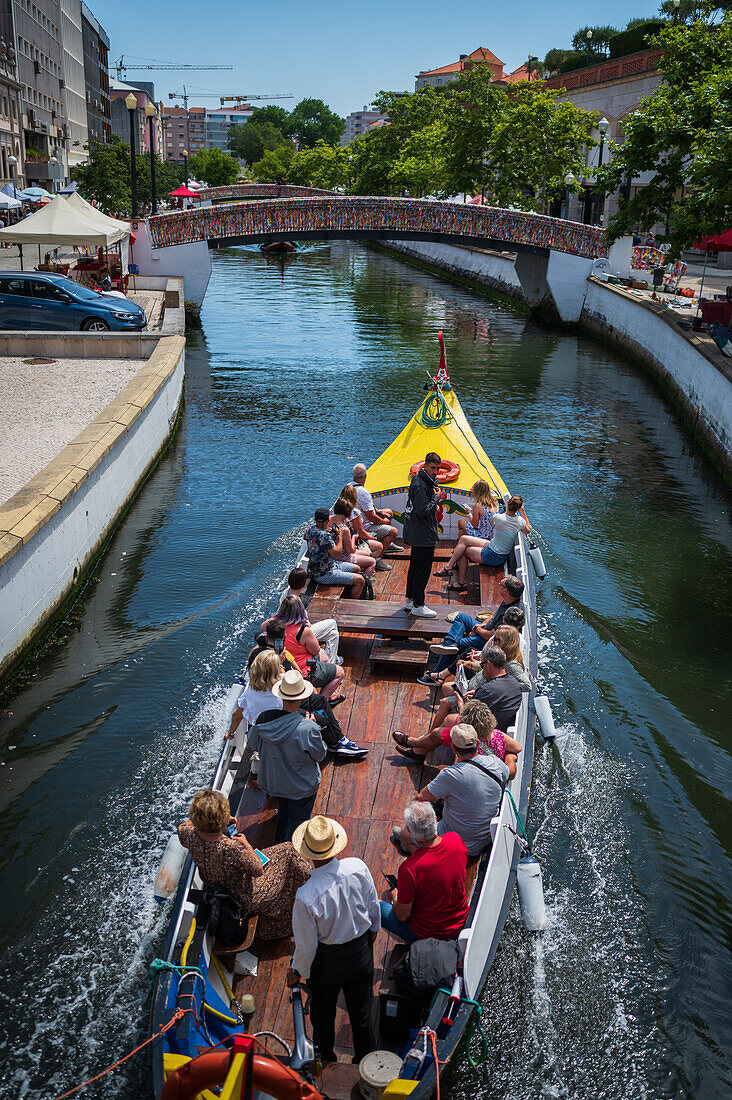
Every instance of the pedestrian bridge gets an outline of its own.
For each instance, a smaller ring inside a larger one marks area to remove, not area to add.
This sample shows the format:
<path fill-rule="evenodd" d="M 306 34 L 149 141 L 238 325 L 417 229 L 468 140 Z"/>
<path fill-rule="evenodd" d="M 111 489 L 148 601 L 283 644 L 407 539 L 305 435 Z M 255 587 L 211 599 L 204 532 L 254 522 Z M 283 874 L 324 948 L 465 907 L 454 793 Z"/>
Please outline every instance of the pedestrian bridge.
<path fill-rule="evenodd" d="M 275 198 L 176 211 L 149 218 L 150 244 L 155 249 L 207 241 L 215 246 L 249 243 L 273 243 L 289 240 L 357 239 L 375 240 L 416 240 L 463 245 L 544 256 L 557 252 L 589 260 L 608 254 L 605 229 L 531 213 L 435 200 L 386 197 L 335 196 L 326 194 L 316 197 Z"/>
<path fill-rule="evenodd" d="M 313 187 L 288 184 L 278 184 L 251 182 L 201 188 L 199 192 L 200 197 L 213 203 L 230 202 L 236 200 L 249 200 L 279 198 L 312 197 L 317 196 L 332 196 L 334 192 Z"/>

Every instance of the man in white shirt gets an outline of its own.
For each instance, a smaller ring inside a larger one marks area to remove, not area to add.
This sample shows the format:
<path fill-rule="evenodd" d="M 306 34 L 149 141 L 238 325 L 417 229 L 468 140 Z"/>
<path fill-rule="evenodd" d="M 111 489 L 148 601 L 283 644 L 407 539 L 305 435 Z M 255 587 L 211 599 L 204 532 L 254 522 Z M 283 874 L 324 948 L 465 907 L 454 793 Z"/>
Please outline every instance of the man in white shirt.
<path fill-rule="evenodd" d="M 362 514 L 363 525 L 373 539 L 377 540 L 383 545 L 383 555 L 401 553 L 404 547 L 393 545 L 394 541 L 398 534 L 397 528 L 392 525 L 393 512 L 389 509 L 376 509 L 371 493 L 365 487 L 367 467 L 360 463 L 353 467 L 353 485 L 356 490 L 358 507 Z"/>
<path fill-rule="evenodd" d="M 309 880 L 296 893 L 292 919 L 295 948 L 287 978 L 288 986 L 306 983 L 312 992 L 311 1015 L 314 1042 L 324 1062 L 335 1061 L 335 1021 L 337 1000 L 342 989 L 352 1029 L 356 1064 L 377 1046 L 372 1011 L 373 989 L 373 942 L 381 924 L 379 899 L 368 867 L 358 858 L 335 859 L 347 844 L 347 833 L 335 820 L 322 816 L 316 816 L 295 830 L 291 841 L 296 850 L 315 864 Z"/>

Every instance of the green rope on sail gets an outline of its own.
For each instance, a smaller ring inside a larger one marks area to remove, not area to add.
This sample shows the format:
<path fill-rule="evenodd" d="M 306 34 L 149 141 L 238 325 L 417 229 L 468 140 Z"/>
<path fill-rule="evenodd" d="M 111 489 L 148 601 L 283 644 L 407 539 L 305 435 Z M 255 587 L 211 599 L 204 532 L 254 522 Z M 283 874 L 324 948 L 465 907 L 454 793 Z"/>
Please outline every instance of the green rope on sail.
<path fill-rule="evenodd" d="M 488 1042 L 482 1026 L 482 1006 L 476 1001 L 460 996 L 460 1003 L 472 1006 L 475 1010 L 466 1039 L 466 1053 L 470 1066 L 475 1069 L 487 1059 L 488 1049 Z M 474 1060 L 470 1052 L 471 1040 L 477 1028 L 481 1038 L 481 1052 L 478 1062 Z M 443 993 L 451 997 L 451 990 L 440 986 L 436 991 L 432 1001 L 433 1005 L 438 993 Z"/>
<path fill-rule="evenodd" d="M 435 390 L 425 402 L 417 418 L 422 425 L 431 429 L 441 427 L 448 423 L 452 420 L 452 416 L 442 395 L 441 391 Z"/>

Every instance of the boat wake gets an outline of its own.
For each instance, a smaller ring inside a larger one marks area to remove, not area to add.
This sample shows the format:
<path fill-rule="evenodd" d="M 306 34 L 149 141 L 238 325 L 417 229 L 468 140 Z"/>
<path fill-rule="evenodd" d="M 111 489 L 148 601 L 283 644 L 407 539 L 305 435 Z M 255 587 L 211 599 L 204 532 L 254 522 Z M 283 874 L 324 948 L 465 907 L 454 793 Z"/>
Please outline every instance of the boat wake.
<path fill-rule="evenodd" d="M 477 1070 L 462 1071 L 451 1096 L 536 1100 L 537 1096 L 578 1100 L 633 1095 L 641 1100 L 656 1094 L 647 1081 L 646 1060 L 658 1042 L 639 1021 L 653 1011 L 650 999 L 658 988 L 658 972 L 650 973 L 643 945 L 647 939 L 634 898 L 636 891 L 626 857 L 628 842 L 621 805 L 632 783 L 628 769 L 603 750 L 589 721 L 576 716 L 558 725 L 554 747 L 537 741 L 528 827 L 534 850 L 542 865 L 549 927 L 541 935 L 525 932 L 515 896 L 483 1001 L 483 1018 L 489 1046 L 489 1061 Z M 541 678 L 552 700 L 567 698 L 562 671 L 547 661 L 554 644 L 545 626 L 539 640 Z"/>

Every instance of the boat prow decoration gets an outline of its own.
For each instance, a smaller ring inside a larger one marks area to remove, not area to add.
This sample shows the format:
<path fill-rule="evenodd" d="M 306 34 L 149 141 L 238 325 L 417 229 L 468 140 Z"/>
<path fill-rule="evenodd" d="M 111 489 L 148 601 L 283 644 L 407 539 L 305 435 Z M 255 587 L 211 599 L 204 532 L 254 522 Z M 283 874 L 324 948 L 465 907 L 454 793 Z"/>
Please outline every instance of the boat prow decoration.
<path fill-rule="evenodd" d="M 467 501 L 472 487 L 477 480 L 488 480 L 496 496 L 503 500 L 508 495 L 507 487 L 470 426 L 450 381 L 446 366 L 442 332 L 437 335 L 441 346 L 440 367 L 422 403 L 397 438 L 369 468 L 366 485 L 370 493 L 394 512 L 398 524 L 402 515 L 411 478 L 412 467 L 423 462 L 427 452 L 436 452 L 444 460 L 459 467 L 459 475 L 443 485 L 448 495 L 443 505 L 445 513 L 441 534 L 443 538 L 456 538 L 458 517 L 467 513 Z"/>

